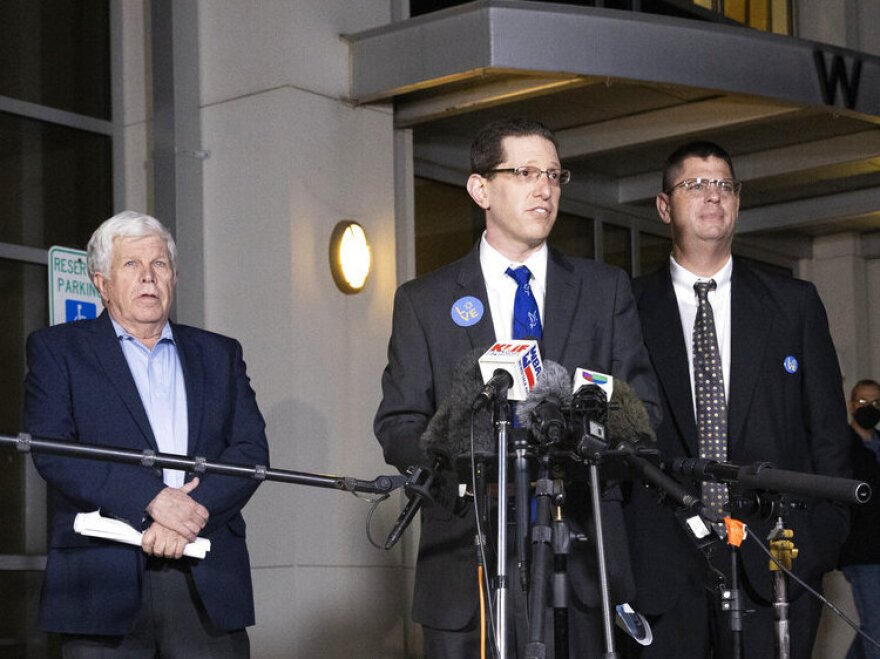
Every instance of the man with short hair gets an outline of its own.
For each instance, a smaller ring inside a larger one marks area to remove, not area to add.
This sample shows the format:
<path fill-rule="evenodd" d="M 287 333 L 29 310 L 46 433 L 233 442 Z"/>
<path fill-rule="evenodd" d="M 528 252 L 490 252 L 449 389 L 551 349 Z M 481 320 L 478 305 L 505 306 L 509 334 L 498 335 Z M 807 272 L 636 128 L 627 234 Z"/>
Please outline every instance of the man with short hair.
<path fill-rule="evenodd" d="M 853 597 L 859 617 L 860 628 L 874 639 L 880 642 L 880 433 L 876 427 L 880 420 L 880 383 L 870 379 L 863 379 L 856 383 L 852 390 L 848 406 L 851 415 L 850 455 L 854 479 L 869 483 L 874 494 L 866 504 L 851 507 L 850 533 L 841 550 L 840 559 L 841 570 L 851 585 Z M 880 659 L 880 650 L 857 634 L 850 647 L 845 659 Z"/>
<path fill-rule="evenodd" d="M 742 185 L 735 177 L 731 157 L 722 147 L 709 142 L 694 142 L 680 147 L 666 161 L 656 205 L 661 221 L 670 227 L 674 247 L 667 265 L 633 283 L 647 349 L 659 381 L 664 419 L 657 433 L 662 460 L 669 462 L 678 457 L 726 461 L 742 465 L 766 461 L 782 469 L 833 476 L 848 476 L 845 418 L 840 371 L 823 306 L 813 284 L 760 271 L 731 254 Z M 638 592 L 635 608 L 650 617 L 654 638 L 652 646 L 630 649 L 641 657 L 687 657 L 728 656 L 732 646 L 729 614 L 722 612 L 716 576 L 723 574 L 730 586 L 730 555 L 723 542 L 712 546 L 707 561 L 672 510 L 661 508 L 646 489 L 635 486 L 631 504 L 625 507 Z M 810 501 L 787 510 L 783 518 L 799 551 L 793 569 L 814 588 L 821 589 L 821 575 L 834 568 L 839 545 L 846 532 L 846 509 L 826 501 Z M 742 548 L 742 579 L 747 597 L 743 631 L 744 657 L 775 656 L 771 580 L 767 557 L 747 539 Z M 790 586 L 791 657 L 809 658 L 822 606 L 794 583 Z M 729 514 L 729 491 L 724 485 L 711 483 L 694 489 L 715 513 Z M 770 523 L 748 519 L 751 535 L 765 543 Z"/>
<path fill-rule="evenodd" d="M 33 459 L 49 486 L 49 548 L 40 609 L 40 628 L 61 634 L 64 657 L 248 657 L 247 626 L 254 624 L 253 596 L 242 509 L 257 487 L 257 481 L 206 473 L 198 477 L 182 471 L 38 454 Z M 39 329 L 28 338 L 25 390 L 25 428 L 35 436 L 142 451 L 204 456 L 208 461 L 268 465 L 268 450 L 263 421 L 247 376 L 238 341 L 168 320 L 177 278 L 175 242 L 165 227 L 151 216 L 127 211 L 108 219 L 93 234 L 88 245 L 88 270 L 106 308 L 99 318 Z M 104 516 L 122 519 L 143 533 L 142 548 L 74 533 L 75 515 L 99 509 Z M 198 536 L 211 540 L 211 548 L 204 560 L 183 557 L 184 547 Z"/>
<path fill-rule="evenodd" d="M 476 204 L 485 211 L 486 230 L 469 255 L 428 275 L 401 285 L 396 294 L 388 363 L 382 378 L 383 398 L 373 424 L 387 462 L 403 470 L 412 464 L 430 465 L 419 440 L 439 405 L 447 398 L 461 358 L 496 341 L 530 337 L 542 339 L 542 356 L 573 370 L 584 366 L 628 381 L 656 414 L 656 392 L 626 274 L 622 270 L 588 260 L 567 257 L 545 244 L 559 210 L 561 187 L 571 176 L 561 165 L 554 134 L 540 123 L 520 119 L 495 122 L 485 127 L 473 141 L 467 191 Z M 472 506 L 424 506 L 420 539 L 412 618 L 423 626 L 426 657 L 479 657 L 478 586 L 474 541 L 476 532 Z M 572 656 L 597 657 L 603 645 L 593 547 L 575 543 L 569 562 Z M 619 603 L 631 596 L 631 581 L 617 488 L 609 488 L 603 501 L 613 595 Z M 567 488 L 566 517 L 585 532 L 590 504 L 584 483 Z M 515 628 L 516 644 L 521 650 L 527 629 Z M 509 590 L 520 588 L 518 577 L 510 575 Z M 525 296 L 527 306 L 521 315 L 516 309 Z"/>

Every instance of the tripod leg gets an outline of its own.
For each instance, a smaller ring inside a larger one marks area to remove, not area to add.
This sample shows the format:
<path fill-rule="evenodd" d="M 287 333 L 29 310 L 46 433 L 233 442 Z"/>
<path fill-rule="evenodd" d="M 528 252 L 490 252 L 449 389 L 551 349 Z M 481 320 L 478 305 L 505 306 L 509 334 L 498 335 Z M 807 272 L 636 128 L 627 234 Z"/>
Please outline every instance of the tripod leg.
<path fill-rule="evenodd" d="M 571 543 L 571 535 L 568 522 L 563 519 L 561 506 L 557 506 L 553 526 L 553 542 L 554 562 L 553 585 L 554 633 L 555 659 L 569 659 L 569 629 L 568 594 L 567 561 Z"/>
<path fill-rule="evenodd" d="M 597 560 L 599 572 L 600 590 L 602 598 L 602 611 L 603 631 L 605 643 L 605 657 L 609 658 L 618 656 L 615 649 L 614 635 L 612 623 L 610 596 L 604 540 L 599 481 L 599 473 L 598 466 L 594 463 L 590 463 L 590 470 L 592 509 L 595 526 Z"/>
<path fill-rule="evenodd" d="M 546 659 L 546 644 L 544 636 L 544 617 L 547 601 L 547 585 L 551 567 L 552 513 L 552 502 L 553 484 L 549 477 L 549 469 L 546 459 L 541 462 L 536 488 L 537 517 L 532 529 L 533 552 L 531 586 L 529 593 L 529 634 L 525 653 L 527 659 Z"/>

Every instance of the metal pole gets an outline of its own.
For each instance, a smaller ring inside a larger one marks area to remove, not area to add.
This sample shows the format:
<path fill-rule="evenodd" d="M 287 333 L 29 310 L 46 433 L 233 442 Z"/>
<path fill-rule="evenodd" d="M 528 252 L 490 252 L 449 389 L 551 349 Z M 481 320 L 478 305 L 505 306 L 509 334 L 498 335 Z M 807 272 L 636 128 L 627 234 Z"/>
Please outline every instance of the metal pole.
<path fill-rule="evenodd" d="M 510 413 L 509 404 L 506 397 L 497 396 L 495 400 L 495 423 L 498 445 L 498 509 L 497 520 L 498 524 L 497 535 L 498 547 L 496 597 L 496 609 L 497 613 L 496 624 L 496 637 L 498 645 L 498 659 L 506 659 L 507 653 L 507 553 L 507 453 L 508 432 L 510 425 Z"/>

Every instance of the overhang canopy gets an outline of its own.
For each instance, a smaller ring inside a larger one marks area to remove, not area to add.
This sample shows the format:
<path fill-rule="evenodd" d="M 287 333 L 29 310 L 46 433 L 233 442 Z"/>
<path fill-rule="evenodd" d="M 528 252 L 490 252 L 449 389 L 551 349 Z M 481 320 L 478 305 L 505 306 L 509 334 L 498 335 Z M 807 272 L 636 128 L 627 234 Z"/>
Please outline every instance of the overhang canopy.
<path fill-rule="evenodd" d="M 558 132 L 561 156 L 573 173 L 573 182 L 563 197 L 571 203 L 653 221 L 653 198 L 659 188 L 659 170 L 666 155 L 679 144 L 693 138 L 716 140 L 733 154 L 738 176 L 745 181 L 740 232 L 816 234 L 847 229 L 863 231 L 880 228 L 880 57 L 741 27 L 623 11 L 511 0 L 483 0 L 345 37 L 350 41 L 352 68 L 351 97 L 355 103 L 393 102 L 397 127 L 413 129 L 417 174 L 463 183 L 467 173 L 467 145 L 478 127 L 499 116 L 522 115 L 539 119 Z"/>

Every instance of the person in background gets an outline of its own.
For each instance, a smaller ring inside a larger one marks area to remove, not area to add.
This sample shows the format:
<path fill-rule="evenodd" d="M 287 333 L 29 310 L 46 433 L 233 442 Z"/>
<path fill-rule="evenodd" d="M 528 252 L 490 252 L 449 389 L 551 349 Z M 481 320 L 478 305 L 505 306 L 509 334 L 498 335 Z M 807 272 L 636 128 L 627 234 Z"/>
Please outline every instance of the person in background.
<path fill-rule="evenodd" d="M 874 493 L 868 503 L 851 507 L 850 533 L 841 550 L 840 561 L 841 570 L 851 585 L 853 597 L 859 617 L 861 629 L 880 643 L 880 435 L 876 427 L 880 420 L 880 383 L 874 380 L 865 379 L 856 383 L 852 390 L 848 406 L 851 415 L 850 428 L 850 453 L 854 479 L 869 483 Z M 880 649 L 857 634 L 847 653 L 846 659 L 880 659 Z"/>

